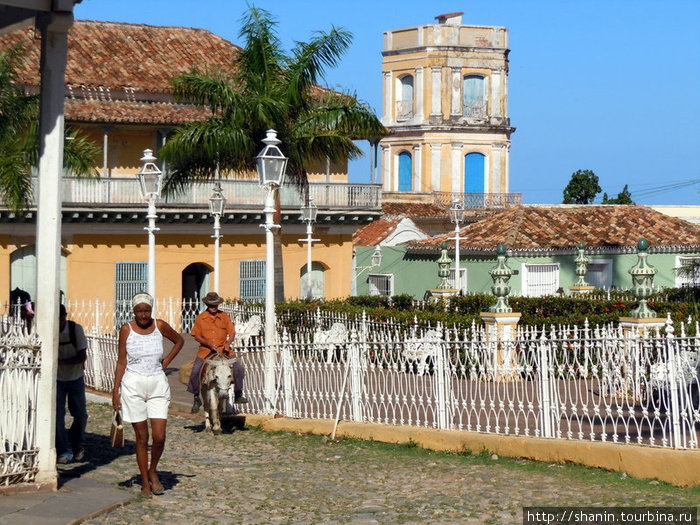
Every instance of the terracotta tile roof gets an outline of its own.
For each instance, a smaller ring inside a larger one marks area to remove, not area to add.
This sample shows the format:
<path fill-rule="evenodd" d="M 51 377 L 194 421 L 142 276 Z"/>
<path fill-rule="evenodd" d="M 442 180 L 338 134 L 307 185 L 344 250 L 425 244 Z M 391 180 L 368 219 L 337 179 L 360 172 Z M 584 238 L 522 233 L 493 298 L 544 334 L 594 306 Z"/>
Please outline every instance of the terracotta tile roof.
<path fill-rule="evenodd" d="M 357 229 L 353 235 L 353 245 L 358 246 L 376 246 L 389 236 L 396 228 L 403 219 L 403 217 L 383 217 Z"/>
<path fill-rule="evenodd" d="M 644 237 L 652 248 L 661 246 L 672 247 L 689 247 L 700 251 L 700 227 L 687 221 L 659 213 L 646 206 L 602 205 L 561 205 L 555 206 L 522 205 L 507 210 L 467 226 L 461 230 L 460 249 L 477 251 L 493 251 L 499 243 L 503 243 L 508 249 L 518 251 L 537 251 L 553 249 L 574 250 L 580 241 L 589 249 L 626 248 L 634 247 L 640 238 Z M 438 251 L 443 240 L 453 247 L 454 242 L 448 239 L 454 234 L 449 233 L 410 243 L 411 251 Z"/>
<path fill-rule="evenodd" d="M 233 59 L 241 48 L 205 29 L 108 22 L 77 20 L 69 31 L 66 82 L 75 86 L 120 90 L 126 87 L 145 93 L 169 93 L 169 82 L 172 77 L 190 71 L 195 65 L 200 69 L 230 69 Z M 25 42 L 28 52 L 25 70 L 20 71 L 21 79 L 31 85 L 38 85 L 39 73 L 40 41 L 34 38 L 34 28 L 24 30 L 0 36 L 0 47 L 4 48 L 21 40 Z"/>
<path fill-rule="evenodd" d="M 123 123 L 176 124 L 188 122 L 205 120 L 210 114 L 206 107 L 169 103 L 151 103 L 120 101 L 113 101 L 109 102 L 93 100 L 67 100 L 65 106 L 65 112 L 69 121 L 74 122 Z"/>
<path fill-rule="evenodd" d="M 170 92 L 170 78 L 190 71 L 195 67 L 204 70 L 231 70 L 233 61 L 240 48 L 208 30 L 193 28 L 78 20 L 70 29 L 68 40 L 68 58 L 66 70 L 66 121 L 163 124 L 175 124 L 193 120 L 201 120 L 208 116 L 208 109 L 189 105 L 175 104 Z M 27 59 L 19 73 L 21 81 L 31 89 L 39 84 L 40 41 L 34 38 L 34 28 L 30 28 L 0 36 L 0 50 L 21 41 L 25 43 Z"/>
<path fill-rule="evenodd" d="M 446 209 L 431 203 L 392 202 L 382 202 L 382 210 L 385 216 L 405 216 L 413 218 L 447 218 L 448 214 Z"/>

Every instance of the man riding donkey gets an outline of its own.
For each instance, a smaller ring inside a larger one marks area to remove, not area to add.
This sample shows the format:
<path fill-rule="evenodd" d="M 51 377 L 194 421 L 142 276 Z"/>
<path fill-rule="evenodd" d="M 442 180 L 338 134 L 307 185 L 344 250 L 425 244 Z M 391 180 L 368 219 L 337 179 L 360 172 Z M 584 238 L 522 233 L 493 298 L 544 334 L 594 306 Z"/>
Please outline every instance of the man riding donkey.
<path fill-rule="evenodd" d="M 190 376 L 187 391 L 195 395 L 191 413 L 197 413 L 202 405 L 200 393 L 201 370 L 206 358 L 218 353 L 228 357 L 233 356 L 235 352 L 230 347 L 235 335 L 235 328 L 228 314 L 220 310 L 218 306 L 225 301 L 215 292 L 209 292 L 202 300 L 207 307 L 205 311 L 198 315 L 194 323 L 191 334 L 200 345 L 194 363 Z M 234 404 L 241 404 L 249 402 L 243 395 L 243 384 L 245 373 L 245 369 L 240 360 L 236 359 L 233 364 L 234 392 Z"/>

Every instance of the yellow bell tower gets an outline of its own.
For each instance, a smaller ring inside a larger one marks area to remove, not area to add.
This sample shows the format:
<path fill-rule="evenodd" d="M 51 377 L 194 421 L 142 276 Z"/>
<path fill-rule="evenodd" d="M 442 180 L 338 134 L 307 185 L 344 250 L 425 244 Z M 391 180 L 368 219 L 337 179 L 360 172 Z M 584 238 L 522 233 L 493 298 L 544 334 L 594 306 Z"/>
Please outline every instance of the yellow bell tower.
<path fill-rule="evenodd" d="M 518 197 L 509 194 L 509 158 L 510 136 L 513 132 L 507 110 L 508 92 L 508 35 L 505 27 L 462 25 L 462 12 L 437 15 L 435 24 L 391 30 L 384 32 L 383 63 L 383 124 L 393 132 L 380 141 L 381 155 L 381 178 L 384 192 L 432 193 L 448 203 L 455 198 L 463 198 L 467 206 L 487 206 Z"/>

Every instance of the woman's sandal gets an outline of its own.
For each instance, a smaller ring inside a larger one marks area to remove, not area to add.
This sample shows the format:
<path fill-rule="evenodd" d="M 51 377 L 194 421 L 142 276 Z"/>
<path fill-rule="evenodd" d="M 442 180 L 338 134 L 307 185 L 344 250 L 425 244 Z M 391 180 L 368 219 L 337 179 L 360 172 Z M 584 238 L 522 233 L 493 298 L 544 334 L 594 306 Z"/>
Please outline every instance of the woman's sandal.
<path fill-rule="evenodd" d="M 149 480 L 149 482 L 151 489 L 151 493 L 154 495 L 163 495 L 164 493 L 164 489 L 161 483 L 159 482 L 158 481 L 158 485 L 155 485 L 153 481 Z"/>

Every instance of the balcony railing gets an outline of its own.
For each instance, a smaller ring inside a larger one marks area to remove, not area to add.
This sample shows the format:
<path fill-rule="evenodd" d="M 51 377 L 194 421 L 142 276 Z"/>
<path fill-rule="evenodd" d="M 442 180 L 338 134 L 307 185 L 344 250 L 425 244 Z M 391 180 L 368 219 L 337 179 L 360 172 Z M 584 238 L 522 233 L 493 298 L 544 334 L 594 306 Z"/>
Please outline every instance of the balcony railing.
<path fill-rule="evenodd" d="M 90 179 L 70 177 L 63 177 L 63 204 L 81 205 L 130 205 L 144 202 L 139 189 L 139 183 L 136 177 Z M 381 210 L 381 184 L 349 184 L 337 183 L 321 184 L 313 183 L 309 185 L 311 198 L 319 208 L 338 209 Z M 264 190 L 256 180 L 222 180 L 221 185 L 228 207 L 247 208 L 260 208 L 264 200 Z M 182 192 L 171 195 L 164 195 L 159 202 L 163 204 L 177 204 L 198 206 L 208 206 L 214 182 L 196 183 L 189 186 Z M 283 186 L 280 192 L 281 207 L 299 207 L 303 201 L 299 192 L 294 186 Z"/>
<path fill-rule="evenodd" d="M 413 100 L 400 100 L 396 102 L 396 121 L 403 121 L 412 119 L 414 114 L 413 111 Z"/>
<path fill-rule="evenodd" d="M 516 206 L 522 204 L 522 193 L 464 193 L 442 192 L 434 192 L 434 201 L 436 205 L 446 208 L 449 208 L 454 200 L 462 201 L 465 208 L 506 208 Z"/>

